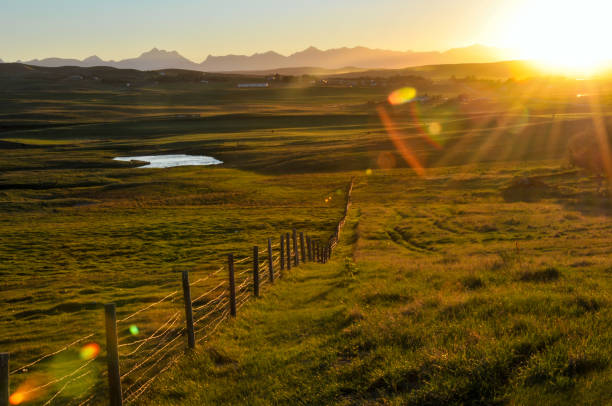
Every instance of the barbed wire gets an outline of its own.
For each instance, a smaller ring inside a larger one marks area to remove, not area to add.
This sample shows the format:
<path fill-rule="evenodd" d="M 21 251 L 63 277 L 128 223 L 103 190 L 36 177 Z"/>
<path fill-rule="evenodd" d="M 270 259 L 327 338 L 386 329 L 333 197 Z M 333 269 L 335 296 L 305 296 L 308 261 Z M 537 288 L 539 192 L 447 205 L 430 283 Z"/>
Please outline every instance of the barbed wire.
<path fill-rule="evenodd" d="M 163 302 L 167 299 L 176 295 L 179 291 L 175 290 L 158 301 L 143 308 L 119 320 L 117 320 L 117 323 L 121 323 L 126 321 L 141 313 Z"/>
<path fill-rule="evenodd" d="M 94 336 L 96 333 L 91 333 L 78 339 L 69 344 L 62 348 L 56 351 L 42 356 L 36 360 L 26 365 L 20 367 L 10 372 L 9 375 L 11 375 L 24 370 L 28 368 L 37 364 L 43 360 L 58 354 L 70 348 L 78 343 L 83 341 Z"/>
<path fill-rule="evenodd" d="M 223 301 L 219 300 L 216 306 L 215 306 L 210 310 L 206 313 L 198 318 L 198 319 L 193 322 L 194 326 L 202 320 L 209 316 L 212 313 L 220 308 L 224 305 Z"/>
<path fill-rule="evenodd" d="M 211 289 L 203 293 L 196 298 L 192 300 L 192 303 L 194 303 L 201 299 L 207 295 L 211 293 L 220 287 L 221 287 L 226 283 L 225 279 L 218 284 L 218 285 Z"/>
<path fill-rule="evenodd" d="M 192 308 L 193 311 L 196 312 L 207 306 L 216 301 L 221 299 L 227 295 L 227 292 L 223 291 L 216 297 L 199 306 L 195 307 Z"/>
<path fill-rule="evenodd" d="M 153 382 L 156 379 L 173 365 L 180 357 L 180 354 L 171 360 L 168 364 L 155 375 L 146 382 L 136 391 L 128 396 L 129 397 L 125 400 L 126 404 L 133 402 L 138 399 L 138 398 Z"/>
<path fill-rule="evenodd" d="M 27 391 L 19 392 L 24 395 L 44 389 L 54 384 L 62 381 L 72 376 L 95 360 L 95 358 L 92 358 L 75 370 L 59 378 L 57 378 L 45 384 L 29 389 Z"/>
<path fill-rule="evenodd" d="M 178 317 L 180 312 L 177 312 L 150 336 L 144 339 L 131 343 L 122 345 L 125 346 L 134 344 L 139 341 L 140 343 L 135 349 L 128 353 L 123 355 L 124 357 L 128 357 L 134 354 L 147 343 L 153 340 L 153 339 L 160 338 L 166 335 L 172 328 L 177 321 L 178 321 L 179 317 Z M 157 333 L 164 328 L 165 328 L 164 332 L 159 334 Z"/>
<path fill-rule="evenodd" d="M 127 388 L 123 391 L 123 395 L 130 393 L 132 389 L 133 388 L 138 385 L 138 384 L 142 378 L 146 376 L 146 375 L 152 368 L 157 367 L 162 360 L 167 356 L 171 354 L 171 350 L 175 349 L 176 348 L 172 348 L 172 349 L 167 351 L 161 355 L 158 359 L 153 362 L 151 362 L 149 366 L 143 370 L 142 370 L 140 374 L 137 378 L 133 379 L 133 383 Z"/>
<path fill-rule="evenodd" d="M 50 404 L 56 397 L 60 395 L 63 391 L 69 384 L 78 380 L 91 373 L 91 370 L 81 374 L 81 375 L 66 382 L 52 397 L 45 402 L 42 406 L 46 406 Z"/>
<path fill-rule="evenodd" d="M 184 327 L 179 330 L 179 331 L 177 336 L 168 342 L 162 347 L 158 349 L 152 354 L 150 355 L 145 359 L 137 364 L 130 370 L 122 375 L 121 376 L 120 378 L 123 379 L 128 376 L 147 362 L 154 356 L 167 347 L 176 340 L 181 337 L 182 333 L 185 329 Z M 159 346 L 158 344 L 152 351 Z"/>
<path fill-rule="evenodd" d="M 204 277 L 197 280 L 189 284 L 192 287 L 214 276 L 220 272 L 224 269 L 224 266 L 221 266 L 220 268 Z"/>
<path fill-rule="evenodd" d="M 211 336 L 221 323 L 222 322 L 228 317 L 230 313 L 229 309 L 226 309 L 217 319 L 213 320 L 210 324 L 211 326 L 214 322 L 218 322 L 217 323 L 214 328 L 209 331 L 209 333 L 201 337 L 197 340 L 197 343 L 199 343 L 207 338 Z"/>

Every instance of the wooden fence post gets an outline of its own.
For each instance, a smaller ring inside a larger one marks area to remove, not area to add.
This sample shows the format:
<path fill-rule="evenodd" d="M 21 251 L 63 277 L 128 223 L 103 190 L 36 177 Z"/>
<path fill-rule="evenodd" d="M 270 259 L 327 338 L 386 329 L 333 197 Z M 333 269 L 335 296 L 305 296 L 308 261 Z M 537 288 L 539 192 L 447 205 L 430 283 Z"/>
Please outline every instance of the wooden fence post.
<path fill-rule="evenodd" d="M 255 297 L 259 297 L 259 255 L 258 246 L 254 246 L 253 249 L 253 283 L 254 295 Z"/>
<path fill-rule="evenodd" d="M 321 263 L 325 264 L 325 249 L 323 244 L 321 242 L 320 246 L 321 256 Z"/>
<path fill-rule="evenodd" d="M 284 258 L 285 254 L 284 241 L 284 237 L 281 233 L 280 242 L 280 269 L 282 272 L 285 268 L 285 262 Z"/>
<path fill-rule="evenodd" d="M 318 263 L 320 262 L 320 258 L 319 245 L 318 240 L 315 240 L 314 244 L 315 250 L 315 255 L 317 264 Z"/>
<path fill-rule="evenodd" d="M 313 262 L 311 244 L 311 240 L 310 236 L 306 236 L 307 252 L 308 261 L 311 262 Z"/>
<path fill-rule="evenodd" d="M 287 270 L 291 270 L 291 248 L 290 237 L 290 233 L 286 233 L 286 249 L 287 253 L 286 258 Z"/>
<path fill-rule="evenodd" d="M 228 257 L 229 281 L 229 294 L 230 314 L 232 317 L 236 317 L 236 299 L 235 284 L 234 265 L 234 261 L 233 254 L 229 254 Z"/>
<path fill-rule="evenodd" d="M 305 248 L 304 233 L 302 232 L 299 233 L 300 243 L 301 259 L 304 264 L 306 261 Z"/>
<path fill-rule="evenodd" d="M 274 281 L 273 259 L 273 254 L 272 247 L 271 238 L 268 238 L 267 242 L 268 244 L 268 260 L 269 274 L 270 282 L 273 283 Z"/>
<path fill-rule="evenodd" d="M 0 353 L 0 406 L 9 406 L 9 395 L 10 391 L 9 384 L 9 360 L 10 356 L 9 353 Z"/>
<path fill-rule="evenodd" d="M 317 243 L 319 250 L 319 255 L 321 258 L 321 263 L 324 264 L 325 262 L 325 260 L 323 258 L 323 244 L 319 241 L 318 245 Z"/>
<path fill-rule="evenodd" d="M 107 362 L 109 385 L 109 397 L 111 406 L 122 406 L 122 401 L 121 380 L 120 376 L 117 338 L 116 315 L 116 309 L 114 303 L 104 304 L 105 314 L 106 340 Z"/>
<path fill-rule="evenodd" d="M 192 349 L 195 348 L 195 337 L 194 332 L 193 317 L 191 295 L 189 281 L 189 275 L 188 271 L 182 271 L 182 284 L 184 296 L 185 311 L 186 323 L 186 328 L 188 343 L 188 348 Z"/>
<path fill-rule="evenodd" d="M 294 264 L 296 267 L 299 266 L 299 254 L 298 249 L 297 232 L 295 228 L 292 231 L 293 253 L 294 251 Z"/>

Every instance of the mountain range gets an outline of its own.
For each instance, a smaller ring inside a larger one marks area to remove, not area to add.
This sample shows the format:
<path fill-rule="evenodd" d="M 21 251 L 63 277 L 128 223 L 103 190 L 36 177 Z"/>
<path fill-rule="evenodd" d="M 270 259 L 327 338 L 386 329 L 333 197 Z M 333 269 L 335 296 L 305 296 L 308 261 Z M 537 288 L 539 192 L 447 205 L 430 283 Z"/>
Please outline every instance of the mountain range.
<path fill-rule="evenodd" d="M 215 72 L 248 71 L 303 67 L 313 67 L 327 69 L 338 69 L 348 67 L 364 69 L 373 69 L 378 68 L 393 69 L 436 64 L 483 63 L 512 59 L 510 52 L 496 48 L 479 45 L 473 45 L 468 47 L 451 49 L 443 52 L 435 51 L 428 52 L 396 51 L 360 47 L 323 50 L 313 47 L 285 56 L 273 51 L 244 55 L 209 56 L 199 63 L 189 60 L 175 51 L 166 51 L 155 48 L 136 57 L 117 61 L 105 61 L 94 55 L 82 60 L 57 58 L 34 59 L 23 63 L 30 65 L 47 67 L 76 66 L 82 67 L 105 66 L 127 69 L 148 70 L 171 69 L 183 69 Z"/>

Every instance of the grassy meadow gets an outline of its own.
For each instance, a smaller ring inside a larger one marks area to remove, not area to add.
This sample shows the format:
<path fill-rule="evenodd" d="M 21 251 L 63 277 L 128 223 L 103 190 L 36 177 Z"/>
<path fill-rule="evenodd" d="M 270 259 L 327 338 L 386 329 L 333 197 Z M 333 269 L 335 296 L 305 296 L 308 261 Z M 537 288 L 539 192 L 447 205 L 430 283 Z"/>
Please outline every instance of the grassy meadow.
<path fill-rule="evenodd" d="M 606 404 L 610 403 L 612 334 L 610 324 L 612 251 L 608 240 L 612 222 L 596 197 L 588 204 L 570 191 L 591 188 L 592 184 L 578 173 L 561 168 L 555 162 L 532 166 L 502 165 L 434 170 L 423 179 L 406 170 L 379 171 L 356 178 L 350 219 L 333 260 L 325 265 L 309 265 L 292 273 L 262 299 L 247 305 L 245 312 L 212 340 L 160 380 L 143 404 L 165 405 L 236 404 L 388 404 L 393 405 L 490 404 Z M 499 192 L 516 176 L 535 175 L 565 189 L 568 194 L 545 197 L 528 202 L 505 199 Z"/>
<path fill-rule="evenodd" d="M 383 103 L 391 89 L 379 87 L 286 87 L 239 90 L 225 83 L 138 83 L 128 90 L 116 83 L 6 81 L 0 76 L 0 192 L 1 351 L 11 352 L 11 367 L 24 365 L 93 331 L 92 341 L 104 343 L 102 303 L 116 302 L 120 319 L 180 288 L 180 271 L 189 270 L 193 279 L 204 277 L 223 265 L 228 252 L 245 258 L 255 244 L 265 248 L 266 239 L 295 228 L 325 240 L 342 214 L 345 186 L 353 176 L 356 180 L 349 220 L 333 258 L 327 265 L 305 265 L 288 274 L 256 301 L 247 303 L 237 319 L 221 326 L 218 333 L 179 361 L 179 366 L 163 374 L 138 401 L 145 404 L 604 404 L 611 402 L 611 257 L 609 232 L 612 227 L 609 195 L 597 191 L 597 182 L 585 172 L 567 166 L 567 142 L 576 133 L 610 126 L 610 94 L 603 92 L 587 101 L 576 97 L 576 84 L 545 93 L 530 82 L 500 91 L 502 85 L 451 83 L 418 90 L 422 93 L 439 91 L 449 100 L 392 107 Z M 210 155 L 225 162 L 218 167 L 137 168 L 138 163 L 113 161 L 114 157 L 161 154 Z M 93 404 L 104 404 L 105 357 L 99 356 L 88 384 L 64 391 L 55 401 L 58 405 L 82 399 L 94 386 Z M 181 300 L 135 318 L 142 335 L 152 333 Z M 52 357 L 40 365 L 47 377 L 62 373 L 79 356 L 73 348 L 58 361 Z M 40 371 L 33 369 L 11 375 L 12 390 Z M 426 170 L 420 175 L 408 167 L 407 150 Z M 24 404 L 43 404 L 51 390 Z M 536 187 L 526 189 L 517 179 L 537 180 Z M 121 325 L 120 340 L 127 339 L 127 325 Z M 470 102 L 454 98 L 467 92 Z"/>

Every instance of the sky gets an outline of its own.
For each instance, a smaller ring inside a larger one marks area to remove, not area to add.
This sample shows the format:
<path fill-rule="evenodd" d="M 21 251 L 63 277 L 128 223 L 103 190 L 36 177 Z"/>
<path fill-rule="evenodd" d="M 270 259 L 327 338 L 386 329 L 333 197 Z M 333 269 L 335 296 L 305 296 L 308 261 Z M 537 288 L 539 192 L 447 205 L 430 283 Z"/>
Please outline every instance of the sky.
<path fill-rule="evenodd" d="M 480 0 L 312 0 L 305 1 L 279 0 L 185 0 L 181 1 L 139 0 L 0 0 L 0 57 L 6 61 L 25 60 L 50 56 L 83 58 L 95 54 L 105 59 L 119 59 L 133 57 L 154 47 L 176 51 L 199 63 L 208 55 L 245 54 L 274 50 L 285 55 L 313 46 L 323 49 L 358 46 L 398 50 L 442 50 L 474 44 L 497 45 L 493 33 L 512 1 Z"/>
<path fill-rule="evenodd" d="M 175 50 L 195 62 L 201 62 L 207 55 L 248 54 L 273 50 L 285 55 L 313 46 L 323 49 L 359 46 L 397 50 L 431 51 L 480 44 L 521 50 L 535 55 L 549 46 L 550 38 L 563 37 L 563 41 L 572 40 L 575 50 L 582 50 L 583 36 L 571 34 L 587 30 L 590 37 L 610 38 L 612 25 L 601 19 L 612 12 L 611 0 L 302 0 L 184 0 L 180 1 L 160 0 L 0 0 L 0 58 L 6 61 L 26 60 L 51 56 L 84 58 L 94 54 L 104 59 L 122 59 L 136 56 L 154 47 L 167 50 Z M 563 53 L 564 44 L 560 42 L 554 49 L 556 53 Z"/>

